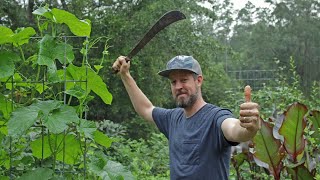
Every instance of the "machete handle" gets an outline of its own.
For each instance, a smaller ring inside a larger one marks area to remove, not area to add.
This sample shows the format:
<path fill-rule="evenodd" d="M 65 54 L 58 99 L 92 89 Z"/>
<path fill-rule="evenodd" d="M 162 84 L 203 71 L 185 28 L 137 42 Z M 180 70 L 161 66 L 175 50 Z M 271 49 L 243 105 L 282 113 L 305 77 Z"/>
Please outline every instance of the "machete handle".
<path fill-rule="evenodd" d="M 119 71 L 120 70 L 116 69 L 112 68 L 112 72 L 113 74 L 117 74 Z M 128 62 L 132 60 L 128 57 L 125 57 L 126 62 L 128 63 Z"/>

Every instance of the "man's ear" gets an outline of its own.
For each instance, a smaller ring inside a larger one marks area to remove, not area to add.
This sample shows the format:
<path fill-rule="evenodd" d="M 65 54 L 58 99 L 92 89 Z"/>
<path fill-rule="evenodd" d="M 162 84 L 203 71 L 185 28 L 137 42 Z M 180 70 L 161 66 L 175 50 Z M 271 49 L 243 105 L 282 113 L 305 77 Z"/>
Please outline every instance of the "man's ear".
<path fill-rule="evenodd" d="M 203 76 L 202 75 L 198 75 L 197 80 L 199 85 L 201 86 L 203 82 Z"/>

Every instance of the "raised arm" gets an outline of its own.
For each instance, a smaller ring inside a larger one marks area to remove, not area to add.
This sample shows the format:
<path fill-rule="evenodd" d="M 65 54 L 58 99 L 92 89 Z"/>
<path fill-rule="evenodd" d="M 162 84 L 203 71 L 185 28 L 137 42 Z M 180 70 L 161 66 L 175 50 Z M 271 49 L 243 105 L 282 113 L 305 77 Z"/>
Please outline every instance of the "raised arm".
<path fill-rule="evenodd" d="M 130 74 L 129 70 L 130 68 L 130 61 L 127 61 L 125 56 L 121 56 L 117 58 L 112 67 L 115 70 L 120 72 L 118 72 L 120 75 L 123 83 L 129 96 L 135 110 L 141 117 L 148 121 L 153 122 L 152 113 L 154 106 L 137 85 L 135 81 Z"/>
<path fill-rule="evenodd" d="M 245 103 L 241 104 L 240 107 L 240 115 L 239 119 L 231 118 L 224 120 L 221 126 L 223 133 L 227 140 L 234 142 L 244 142 L 252 139 L 260 128 L 259 109 L 258 111 L 259 106 L 257 103 L 251 102 L 251 90 L 250 86 L 246 86 L 245 89 Z"/>

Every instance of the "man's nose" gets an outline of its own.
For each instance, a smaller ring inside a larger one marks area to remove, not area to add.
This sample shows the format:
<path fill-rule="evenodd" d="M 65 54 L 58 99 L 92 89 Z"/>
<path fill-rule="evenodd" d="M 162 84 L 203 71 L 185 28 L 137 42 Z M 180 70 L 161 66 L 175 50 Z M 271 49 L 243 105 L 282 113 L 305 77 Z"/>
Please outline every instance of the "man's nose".
<path fill-rule="evenodd" d="M 183 86 L 181 82 L 176 82 L 174 88 L 177 89 L 182 89 Z"/>

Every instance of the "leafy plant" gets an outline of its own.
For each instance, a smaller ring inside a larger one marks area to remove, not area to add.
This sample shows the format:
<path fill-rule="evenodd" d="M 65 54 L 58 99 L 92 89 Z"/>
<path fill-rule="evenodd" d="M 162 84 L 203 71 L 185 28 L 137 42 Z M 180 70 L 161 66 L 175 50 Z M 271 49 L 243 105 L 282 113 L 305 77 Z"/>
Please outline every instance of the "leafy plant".
<path fill-rule="evenodd" d="M 36 32 L 32 27 L 20 28 L 14 32 L 6 27 L 0 25 L 0 44 L 3 48 L 0 52 L 0 64 L 3 69 L 0 73 L 0 140 L 3 145 L 9 144 L 9 148 L 0 147 L 0 168 L 2 177 L 13 177 L 23 179 L 36 178 L 40 176 L 44 179 L 49 179 L 54 176 L 75 177 L 83 173 L 88 177 L 99 177 L 103 179 L 133 179 L 133 175 L 120 164 L 109 160 L 104 154 L 94 154 L 110 147 L 113 140 L 100 131 L 94 122 L 85 119 L 88 108 L 87 104 L 93 99 L 92 93 L 100 97 L 105 104 L 111 104 L 112 96 L 103 80 L 98 74 L 101 65 L 95 65 L 97 71 L 93 70 L 88 61 L 88 49 L 97 40 L 89 41 L 91 25 L 89 20 L 80 20 L 74 15 L 66 11 L 54 8 L 50 9 L 46 6 L 38 9 L 32 13 L 37 16 L 40 37 L 34 38 Z M 73 46 L 66 41 L 65 33 L 70 32 L 77 37 L 84 39 L 83 47 L 80 52 L 83 57 L 80 62 L 76 60 Z M 38 40 L 35 53 L 26 58 L 23 47 L 33 40 Z M 15 49 L 21 54 L 16 54 Z"/>

